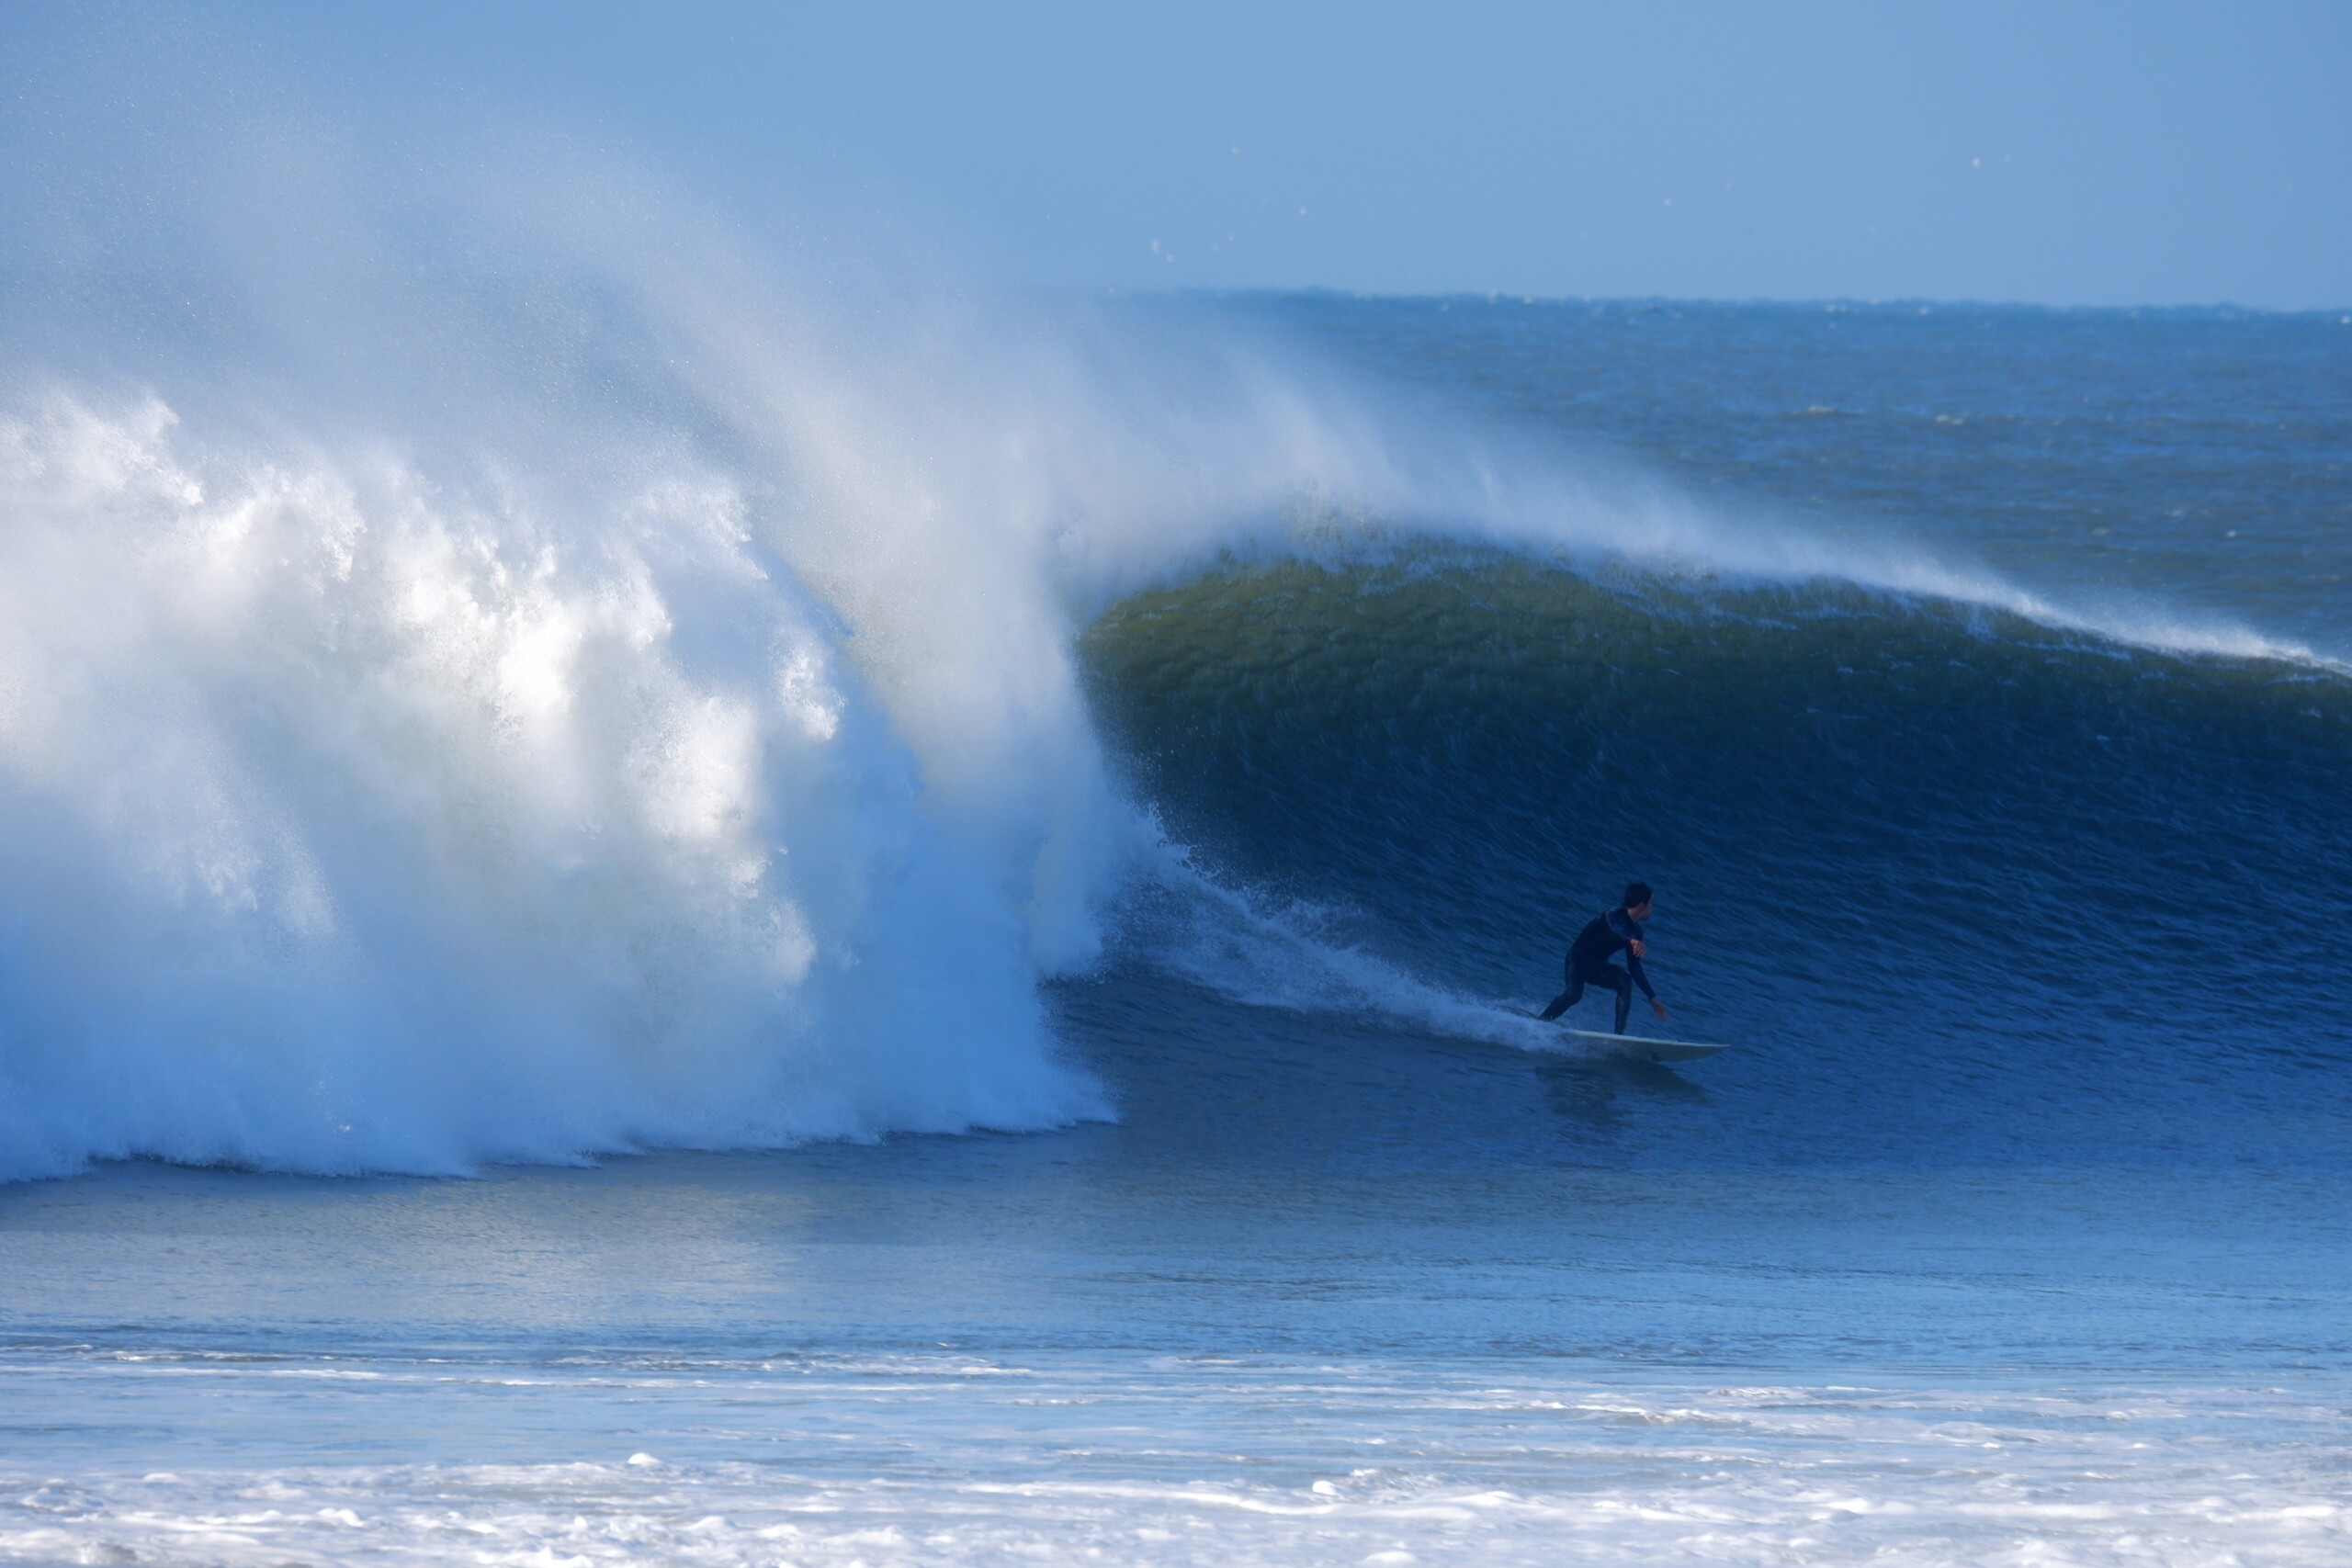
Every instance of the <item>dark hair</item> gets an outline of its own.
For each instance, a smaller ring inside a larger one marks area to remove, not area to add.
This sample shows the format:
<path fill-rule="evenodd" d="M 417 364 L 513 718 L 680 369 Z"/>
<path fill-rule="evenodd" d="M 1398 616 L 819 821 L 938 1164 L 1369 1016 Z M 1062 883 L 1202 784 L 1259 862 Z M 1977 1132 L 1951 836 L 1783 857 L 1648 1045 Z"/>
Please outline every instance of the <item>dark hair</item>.
<path fill-rule="evenodd" d="M 1623 907 L 1630 909 L 1650 901 L 1653 896 L 1653 889 L 1645 882 L 1636 881 L 1628 884 L 1623 892 Z"/>

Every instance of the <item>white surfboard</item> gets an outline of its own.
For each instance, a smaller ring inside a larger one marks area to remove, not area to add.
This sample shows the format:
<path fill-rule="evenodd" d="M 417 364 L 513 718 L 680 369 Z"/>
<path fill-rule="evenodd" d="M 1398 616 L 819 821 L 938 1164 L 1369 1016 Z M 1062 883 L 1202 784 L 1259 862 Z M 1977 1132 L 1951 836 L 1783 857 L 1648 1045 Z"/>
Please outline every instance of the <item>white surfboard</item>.
<path fill-rule="evenodd" d="M 1607 1047 L 1604 1054 L 1658 1063 L 1693 1060 L 1715 1055 L 1728 1048 L 1723 1044 L 1654 1039 L 1564 1028 L 1562 1033 Z"/>

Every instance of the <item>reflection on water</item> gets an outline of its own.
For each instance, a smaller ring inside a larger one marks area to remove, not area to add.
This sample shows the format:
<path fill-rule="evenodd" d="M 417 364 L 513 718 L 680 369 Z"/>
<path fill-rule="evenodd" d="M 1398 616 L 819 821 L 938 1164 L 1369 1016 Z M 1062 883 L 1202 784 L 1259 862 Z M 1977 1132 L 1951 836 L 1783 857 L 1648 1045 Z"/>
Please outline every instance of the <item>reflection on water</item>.
<path fill-rule="evenodd" d="M 1701 1105 L 1709 1103 L 1705 1087 L 1665 1064 L 1620 1059 L 1587 1061 L 1566 1058 L 1536 1058 L 1534 1068 L 1549 1102 L 1574 1126 L 1592 1134 L 1611 1135 L 1622 1126 L 1617 1103 L 1621 1096 L 1647 1096 Z"/>

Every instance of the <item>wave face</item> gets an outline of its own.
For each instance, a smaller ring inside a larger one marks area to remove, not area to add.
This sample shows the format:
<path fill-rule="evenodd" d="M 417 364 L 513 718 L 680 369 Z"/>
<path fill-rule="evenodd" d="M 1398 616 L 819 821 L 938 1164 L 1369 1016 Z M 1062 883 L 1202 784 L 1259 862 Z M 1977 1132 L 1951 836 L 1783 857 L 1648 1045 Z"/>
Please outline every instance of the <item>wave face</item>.
<path fill-rule="evenodd" d="M 1419 1018 L 1447 1032 L 1540 1046 L 1545 1032 L 1516 1013 L 1558 988 L 1558 949 L 1635 874 L 1660 887 L 1651 970 L 1690 1032 L 1746 1046 L 1704 1077 L 1739 1102 L 1694 1150 L 1682 1126 L 1670 1156 L 1992 1161 L 2060 1156 L 2340 1160 L 2352 1043 L 2352 987 L 2337 957 L 2352 893 L 2352 682 L 2308 666 L 2136 649 L 1963 604 L 1902 599 L 1835 583 L 1736 587 L 1632 576 L 1599 581 L 1508 557 L 1448 552 L 1354 570 L 1300 564 L 1219 577 L 1129 601 L 1093 627 L 1086 644 L 1106 711 L 1173 833 L 1256 896 L 1256 917 L 1312 942 L 1171 941 L 1176 967 L 1237 997 Z M 1605 997 L 1569 1021 L 1605 1030 Z"/>
<path fill-rule="evenodd" d="M 1571 457 L 1541 430 L 1367 378 L 1216 303 L 989 305 L 904 281 L 808 282 L 632 175 L 550 154 L 457 190 L 349 172 L 277 202 L 268 256 L 209 232 L 202 181 L 119 275 L 17 254 L 0 318 L 13 373 L 0 391 L 0 1178 L 131 1156 L 310 1171 L 446 1171 L 623 1149 L 1058 1124 L 1117 1112 L 1084 1061 L 1106 1048 L 1054 983 L 1184 987 L 1203 1009 L 1257 1003 L 1355 1026 L 1555 1048 L 1517 1010 L 1546 994 L 1559 941 L 1629 871 L 1666 887 L 1662 964 L 1694 1028 L 1758 1045 L 1752 1128 L 1851 1118 L 1854 1147 L 1913 1146 L 1933 1126 L 1982 1151 L 2000 1121 L 2045 1146 L 2060 1111 L 2018 1085 L 2075 1085 L 2126 1142 L 2221 1136 L 2181 1084 L 2215 1076 L 2212 1104 L 2321 1144 L 2342 1107 L 2295 1077 L 2341 1067 L 2345 1000 L 2318 921 L 2352 886 L 2335 787 L 2347 756 L 2342 666 L 2311 623 L 2280 638 L 2245 616 L 2044 592 L 1947 550 L 1707 502 L 1624 460 Z M 1855 1086 L 1909 1063 L 1901 1115 Z"/>

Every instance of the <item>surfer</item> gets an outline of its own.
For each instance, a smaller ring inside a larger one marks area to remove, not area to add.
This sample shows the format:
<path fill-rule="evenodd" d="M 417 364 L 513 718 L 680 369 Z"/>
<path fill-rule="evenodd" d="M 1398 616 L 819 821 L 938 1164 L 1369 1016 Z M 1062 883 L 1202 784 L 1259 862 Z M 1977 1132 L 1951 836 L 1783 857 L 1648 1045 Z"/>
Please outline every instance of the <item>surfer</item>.
<path fill-rule="evenodd" d="M 1621 906 L 1599 915 L 1583 929 L 1568 950 L 1566 961 L 1566 989 L 1546 1006 L 1539 1017 L 1545 1021 L 1555 1020 L 1578 1000 L 1589 984 L 1611 988 L 1616 993 L 1614 1032 L 1623 1034 L 1631 1006 L 1634 987 L 1637 986 L 1661 1021 L 1668 1015 L 1646 977 L 1643 963 L 1645 946 L 1642 923 L 1652 914 L 1653 891 L 1645 883 L 1634 882 L 1626 886 Z M 1620 951 L 1626 953 L 1626 966 L 1622 968 L 1609 961 Z"/>

